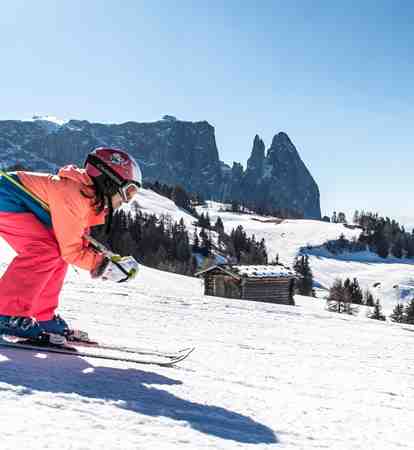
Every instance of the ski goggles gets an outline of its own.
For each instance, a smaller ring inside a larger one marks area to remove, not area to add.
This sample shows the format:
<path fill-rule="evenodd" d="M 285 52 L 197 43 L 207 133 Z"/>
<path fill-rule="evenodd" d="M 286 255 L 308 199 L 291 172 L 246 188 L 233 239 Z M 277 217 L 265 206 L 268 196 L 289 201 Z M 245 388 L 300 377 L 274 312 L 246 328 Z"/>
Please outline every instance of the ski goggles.
<path fill-rule="evenodd" d="M 119 188 L 119 192 L 121 196 L 124 203 L 128 203 L 132 200 L 134 196 L 138 194 L 139 190 L 139 186 L 136 183 L 132 182 L 127 182 Z"/>

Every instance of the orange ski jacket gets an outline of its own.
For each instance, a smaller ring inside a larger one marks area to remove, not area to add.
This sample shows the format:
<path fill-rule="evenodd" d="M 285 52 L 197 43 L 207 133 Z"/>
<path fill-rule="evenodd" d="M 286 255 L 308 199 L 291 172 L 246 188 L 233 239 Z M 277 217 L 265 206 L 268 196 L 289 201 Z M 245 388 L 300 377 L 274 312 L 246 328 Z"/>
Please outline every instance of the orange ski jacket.
<path fill-rule="evenodd" d="M 16 172 L 18 178 L 25 187 L 49 206 L 53 230 L 57 240 L 63 260 L 80 268 L 92 271 L 102 262 L 104 256 L 93 249 L 83 237 L 89 230 L 90 226 L 99 225 L 105 223 L 105 211 L 97 214 L 93 205 L 94 198 L 93 183 L 86 171 L 73 165 L 69 165 L 60 169 L 57 175 L 20 171 Z M 82 195 L 81 191 L 88 195 L 93 198 Z"/>

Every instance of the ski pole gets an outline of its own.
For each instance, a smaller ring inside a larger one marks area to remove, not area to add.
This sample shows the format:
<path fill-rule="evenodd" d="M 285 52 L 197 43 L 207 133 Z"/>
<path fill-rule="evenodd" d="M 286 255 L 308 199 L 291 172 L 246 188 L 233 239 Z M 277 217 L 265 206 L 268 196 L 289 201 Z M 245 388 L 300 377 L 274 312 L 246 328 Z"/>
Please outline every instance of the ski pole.
<path fill-rule="evenodd" d="M 95 248 L 101 252 L 106 256 L 109 258 L 120 256 L 110 250 L 103 244 L 91 236 L 87 234 L 86 233 L 83 237 L 92 244 Z"/>

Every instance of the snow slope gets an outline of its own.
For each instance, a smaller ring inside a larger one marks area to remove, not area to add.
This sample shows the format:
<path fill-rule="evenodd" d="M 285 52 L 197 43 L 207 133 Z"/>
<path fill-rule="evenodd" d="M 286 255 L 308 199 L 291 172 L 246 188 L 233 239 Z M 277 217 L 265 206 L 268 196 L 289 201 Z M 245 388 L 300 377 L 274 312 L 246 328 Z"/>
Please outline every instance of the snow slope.
<path fill-rule="evenodd" d="M 117 342 L 172 349 L 184 345 L 193 345 L 197 348 L 190 358 L 175 368 L 150 367 L 0 348 L 0 404 L 1 450 L 24 448 L 72 450 L 106 449 L 133 450 L 140 449 L 294 449 L 377 450 L 412 449 L 414 445 L 414 355 L 409 350 L 414 341 L 414 327 L 379 322 L 363 318 L 347 317 L 323 311 L 323 301 L 297 297 L 295 307 L 204 297 L 200 280 L 157 271 L 143 267 L 138 278 L 128 286 L 90 280 L 88 273 L 70 271 L 61 298 L 61 314 L 75 326 L 85 328 L 95 337 Z M 0 274 L 13 255 L 1 242 Z"/>
<path fill-rule="evenodd" d="M 113 342 L 165 349 L 194 345 L 197 351 L 175 368 L 161 368 L 0 348 L 0 410 L 1 450 L 24 448 L 73 450 L 106 449 L 282 449 L 389 450 L 414 448 L 414 357 L 410 349 L 414 341 L 414 327 L 374 321 L 363 316 L 350 317 L 325 311 L 323 300 L 296 296 L 296 306 L 285 306 L 204 296 L 200 280 L 142 267 L 137 279 L 126 285 L 91 280 L 86 272 L 70 270 L 61 297 L 61 313 L 73 326 L 88 330 L 93 337 Z M 221 214 L 226 228 L 241 222 L 247 231 L 267 235 L 274 254 L 279 253 L 282 258 L 293 258 L 298 248 L 308 243 L 316 245 L 344 230 L 337 225 L 311 221 L 289 221 L 276 226 L 236 215 L 226 217 Z M 332 259 L 322 254 L 312 256 L 312 267 L 319 281 L 328 284 L 333 275 L 355 272 L 370 282 L 379 275 L 383 283 L 402 278 L 401 272 L 406 266 L 407 276 L 413 265 L 368 261 L 373 255 L 360 255 L 361 261 Z M 143 209 L 161 214 L 168 208 L 174 220 L 182 213 L 186 223 L 191 224 L 192 218 L 149 190 L 140 199 Z M 0 240 L 0 276 L 13 256 L 13 252 Z"/>
<path fill-rule="evenodd" d="M 171 200 L 158 194 L 151 190 L 147 189 L 141 189 L 137 197 L 138 206 L 142 213 L 147 214 L 154 214 L 158 217 L 163 216 L 170 216 L 173 222 L 178 222 L 183 219 L 185 226 L 190 230 L 192 230 L 193 224 L 196 220 L 193 216 L 186 211 L 180 208 Z M 125 206 L 125 208 L 129 208 L 129 206 Z"/>
<path fill-rule="evenodd" d="M 278 253 L 280 261 L 291 264 L 299 249 L 308 245 L 316 246 L 329 239 L 336 239 L 342 233 L 349 239 L 359 235 L 360 231 L 346 228 L 341 224 L 328 223 L 314 220 L 284 220 L 280 223 L 280 219 L 251 214 L 234 213 L 221 211 L 223 204 L 212 202 L 207 202 L 208 207 L 198 207 L 198 212 L 208 213 L 213 224 L 221 216 L 226 232 L 229 233 L 240 224 L 249 235 L 254 234 L 257 240 L 265 239 L 268 255 L 270 260 L 275 258 Z"/>

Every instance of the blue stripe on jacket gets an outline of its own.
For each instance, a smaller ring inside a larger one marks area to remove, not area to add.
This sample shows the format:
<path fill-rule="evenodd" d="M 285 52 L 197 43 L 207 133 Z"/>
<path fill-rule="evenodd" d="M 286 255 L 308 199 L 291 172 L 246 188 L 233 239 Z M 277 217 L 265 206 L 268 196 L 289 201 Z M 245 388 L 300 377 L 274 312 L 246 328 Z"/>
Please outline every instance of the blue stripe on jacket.
<path fill-rule="evenodd" d="M 23 190 L 19 188 L 6 178 L 0 176 L 0 212 L 16 213 L 31 212 L 45 225 L 51 229 L 52 225 L 51 217 L 49 212 L 42 208 L 39 203 L 35 200 Z M 16 174 L 10 173 L 9 175 L 18 182 L 21 183 Z"/>

